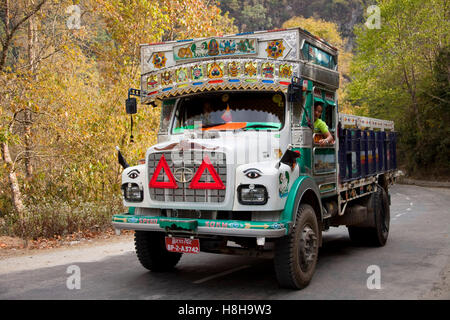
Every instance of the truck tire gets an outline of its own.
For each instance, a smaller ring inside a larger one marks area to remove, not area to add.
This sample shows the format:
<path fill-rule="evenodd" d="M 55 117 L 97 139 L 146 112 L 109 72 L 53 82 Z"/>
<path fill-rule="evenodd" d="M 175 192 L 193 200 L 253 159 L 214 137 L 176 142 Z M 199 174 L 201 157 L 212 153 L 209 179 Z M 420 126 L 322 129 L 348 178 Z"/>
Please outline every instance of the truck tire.
<path fill-rule="evenodd" d="M 275 245 L 275 250 L 274 263 L 276 275 L 279 285 L 286 288 L 301 289 L 306 287 L 310 282 L 313 276 L 318 258 L 319 238 L 319 231 L 317 219 L 313 208 L 307 204 L 300 204 L 297 214 L 295 226 L 290 234 L 282 238 L 278 239 Z"/>
<path fill-rule="evenodd" d="M 143 267 L 153 272 L 158 272 L 171 271 L 181 258 L 182 253 L 176 253 L 167 251 L 165 247 L 165 234 L 158 232 L 135 231 L 135 248 L 138 259 Z"/>
<path fill-rule="evenodd" d="M 377 191 L 371 195 L 367 204 L 368 208 L 372 208 L 374 215 L 374 227 L 365 227 L 349 226 L 348 230 L 351 241 L 359 245 L 363 245 L 379 247 L 383 246 L 386 244 L 389 232 L 390 216 L 389 200 L 386 191 L 380 186 L 378 186 Z"/>

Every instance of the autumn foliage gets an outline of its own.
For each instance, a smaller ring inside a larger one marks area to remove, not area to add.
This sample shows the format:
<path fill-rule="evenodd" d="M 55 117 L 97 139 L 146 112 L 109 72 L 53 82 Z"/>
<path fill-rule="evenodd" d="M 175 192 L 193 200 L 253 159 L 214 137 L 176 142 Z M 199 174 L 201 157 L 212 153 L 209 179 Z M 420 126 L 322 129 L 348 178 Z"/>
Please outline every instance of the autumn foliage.
<path fill-rule="evenodd" d="M 129 163 L 134 164 L 143 157 L 147 147 L 155 143 L 159 120 L 159 109 L 143 106 L 135 118 L 135 143 L 129 143 L 130 123 L 123 106 L 129 87 L 139 88 L 140 73 L 139 64 L 140 44 L 166 40 L 238 32 L 232 21 L 212 1 L 194 0 L 149 1 L 145 0 L 91 0 L 79 1 L 76 8 L 73 1 L 59 0 L 3 0 L 0 4 L 0 39 L 2 45 L 0 67 L 0 140 L 1 147 L 0 176 L 0 234 L 20 236 L 27 239 L 69 234 L 81 230 L 105 228 L 110 226 L 110 216 L 123 210 L 120 190 L 121 168 L 117 162 L 116 144 L 121 148 Z"/>

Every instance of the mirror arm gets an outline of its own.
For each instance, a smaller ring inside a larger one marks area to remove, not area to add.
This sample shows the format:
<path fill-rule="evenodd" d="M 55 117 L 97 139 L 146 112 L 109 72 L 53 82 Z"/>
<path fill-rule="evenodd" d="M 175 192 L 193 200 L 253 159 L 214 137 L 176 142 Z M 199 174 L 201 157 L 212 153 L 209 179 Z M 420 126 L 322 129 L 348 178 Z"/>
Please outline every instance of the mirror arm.
<path fill-rule="evenodd" d="M 133 116 L 137 111 L 137 107 L 136 98 L 131 98 L 131 96 L 135 96 L 140 97 L 141 91 L 138 89 L 130 88 L 128 91 L 128 98 L 126 101 L 126 109 L 128 114 L 130 114 L 131 120 L 131 126 L 130 143 L 134 143 L 134 138 L 132 133 L 133 131 Z"/>

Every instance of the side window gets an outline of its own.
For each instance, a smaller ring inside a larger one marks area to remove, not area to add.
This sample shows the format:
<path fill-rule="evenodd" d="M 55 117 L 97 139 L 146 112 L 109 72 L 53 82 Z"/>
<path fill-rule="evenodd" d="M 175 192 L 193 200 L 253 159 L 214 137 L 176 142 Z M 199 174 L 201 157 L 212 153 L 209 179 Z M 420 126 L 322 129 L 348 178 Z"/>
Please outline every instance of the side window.
<path fill-rule="evenodd" d="M 322 115 L 322 120 L 325 121 L 329 129 L 329 130 L 334 131 L 335 129 L 333 116 L 334 114 L 334 106 L 327 104 L 324 111 Z"/>
<path fill-rule="evenodd" d="M 335 99 L 335 94 L 331 92 L 324 92 L 324 98 L 326 107 L 322 115 L 322 118 L 326 123 L 331 131 L 335 131 L 336 127 L 335 110 L 336 106 Z"/>
<path fill-rule="evenodd" d="M 160 127 L 159 132 L 161 134 L 167 134 L 169 129 L 170 119 L 173 109 L 175 105 L 175 99 L 169 99 L 163 101 L 161 109 Z"/>
<path fill-rule="evenodd" d="M 292 117 L 292 126 L 295 127 L 300 127 L 303 113 L 303 105 L 305 102 L 305 98 L 302 93 L 302 99 L 300 102 L 296 102 L 292 103 L 292 109 L 291 113 Z"/>
<path fill-rule="evenodd" d="M 317 87 L 314 87 L 313 90 L 313 99 L 312 112 L 314 116 L 314 105 L 317 103 L 321 103 L 323 107 L 322 110 L 322 112 L 320 116 L 320 119 L 326 122 L 325 116 L 327 109 L 327 105 L 323 98 L 323 90 Z M 314 117 L 313 121 L 317 120 Z M 329 126 L 327 122 L 328 128 Z"/>
<path fill-rule="evenodd" d="M 303 55 L 304 59 L 318 65 L 329 68 L 334 70 L 335 69 L 337 64 L 336 65 L 335 57 L 316 47 L 312 45 L 307 42 L 304 42 L 304 44 L 301 50 Z"/>

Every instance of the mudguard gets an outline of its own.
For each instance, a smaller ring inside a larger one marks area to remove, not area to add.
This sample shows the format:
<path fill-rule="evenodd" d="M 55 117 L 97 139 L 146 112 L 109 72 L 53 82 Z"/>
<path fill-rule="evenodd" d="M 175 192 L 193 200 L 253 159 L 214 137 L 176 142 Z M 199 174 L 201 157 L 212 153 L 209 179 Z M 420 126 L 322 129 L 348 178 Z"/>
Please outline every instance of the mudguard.
<path fill-rule="evenodd" d="M 303 197 L 305 193 L 309 190 L 313 192 L 316 198 L 320 208 L 319 212 L 315 213 L 320 216 L 319 224 L 322 220 L 322 206 L 319 189 L 316 183 L 311 176 L 303 175 L 296 179 L 291 188 L 287 199 L 286 204 L 281 216 L 281 221 L 289 221 L 289 227 L 288 234 L 295 223 L 295 219 L 294 215 L 297 211 Z"/>

